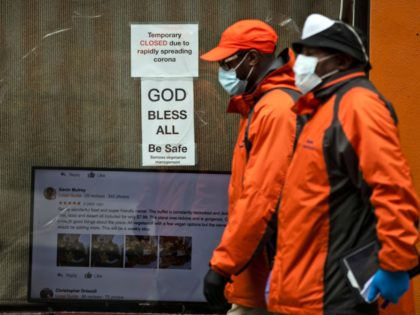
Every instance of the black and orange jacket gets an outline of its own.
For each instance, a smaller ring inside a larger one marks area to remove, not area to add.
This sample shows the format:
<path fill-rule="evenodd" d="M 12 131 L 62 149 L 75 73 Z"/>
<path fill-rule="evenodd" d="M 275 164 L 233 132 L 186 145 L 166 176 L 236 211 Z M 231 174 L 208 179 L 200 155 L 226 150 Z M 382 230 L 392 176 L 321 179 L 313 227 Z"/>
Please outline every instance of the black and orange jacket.
<path fill-rule="evenodd" d="M 212 269 L 223 275 L 231 277 L 232 282 L 227 285 L 225 294 L 229 302 L 249 307 L 265 307 L 264 294 L 265 285 L 269 271 L 269 263 L 266 251 L 261 249 L 266 237 L 269 223 L 273 218 L 277 208 L 287 169 L 290 162 L 296 130 L 296 116 L 291 109 L 294 104 L 293 97 L 283 89 L 298 91 L 294 84 L 294 75 L 292 69 L 294 57 L 291 51 L 285 50 L 281 55 L 283 65 L 266 75 L 252 93 L 232 97 L 228 107 L 228 112 L 237 113 L 241 115 L 238 135 L 234 150 L 232 164 L 232 171 L 229 190 L 228 222 L 219 244 L 214 251 L 210 263 Z M 248 138 L 253 147 L 247 152 L 244 139 L 248 124 L 248 115 L 252 107 L 253 111 L 248 131 Z"/>
<path fill-rule="evenodd" d="M 278 243 L 270 288 L 269 310 L 273 312 L 299 315 L 340 314 L 377 314 L 377 305 L 363 303 L 349 285 L 340 264 L 344 256 L 371 242 L 379 242 L 378 262 L 381 268 L 390 271 L 405 271 L 417 266 L 418 258 L 415 246 L 418 240 L 417 222 L 419 217 L 419 204 L 406 159 L 401 151 L 394 109 L 376 90 L 362 71 L 354 70 L 337 75 L 314 93 L 309 93 L 300 99 L 294 108 L 300 114 L 312 114 L 302 131 L 287 175 L 278 217 Z"/>

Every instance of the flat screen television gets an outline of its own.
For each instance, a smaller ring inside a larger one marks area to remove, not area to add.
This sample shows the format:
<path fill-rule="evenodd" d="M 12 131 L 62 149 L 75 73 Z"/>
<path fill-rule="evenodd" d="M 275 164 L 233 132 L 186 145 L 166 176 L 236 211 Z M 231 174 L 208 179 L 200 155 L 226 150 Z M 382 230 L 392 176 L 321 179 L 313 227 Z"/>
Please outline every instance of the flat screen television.
<path fill-rule="evenodd" d="M 47 304 L 100 305 L 122 304 L 148 305 L 206 305 L 202 291 L 202 285 L 212 251 L 217 245 L 227 222 L 228 192 L 229 173 L 221 173 L 148 170 L 62 168 L 32 167 L 32 184 L 30 269 L 28 301 Z"/>

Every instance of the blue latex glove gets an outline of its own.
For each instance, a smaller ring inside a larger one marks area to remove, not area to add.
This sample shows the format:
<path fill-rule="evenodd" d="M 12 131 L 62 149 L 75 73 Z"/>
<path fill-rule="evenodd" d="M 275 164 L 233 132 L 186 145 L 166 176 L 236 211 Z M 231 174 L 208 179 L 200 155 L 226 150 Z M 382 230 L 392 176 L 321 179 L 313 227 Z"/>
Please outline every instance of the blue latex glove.
<path fill-rule="evenodd" d="M 265 301 L 268 306 L 269 292 L 270 288 L 271 274 L 271 270 L 270 272 L 266 283 L 265 292 Z"/>
<path fill-rule="evenodd" d="M 400 271 L 398 272 L 391 272 L 381 269 L 379 269 L 375 274 L 369 291 L 368 296 L 369 301 L 373 301 L 378 293 L 386 300 L 396 304 L 401 296 L 408 290 L 409 286 L 409 276 L 407 272 Z"/>

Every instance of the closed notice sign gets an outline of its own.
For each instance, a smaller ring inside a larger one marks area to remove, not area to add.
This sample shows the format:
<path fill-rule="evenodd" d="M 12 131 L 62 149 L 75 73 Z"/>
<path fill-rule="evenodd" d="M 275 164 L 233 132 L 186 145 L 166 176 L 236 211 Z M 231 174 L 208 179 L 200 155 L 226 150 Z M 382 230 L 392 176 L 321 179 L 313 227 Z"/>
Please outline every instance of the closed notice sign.
<path fill-rule="evenodd" d="M 134 77 L 198 77 L 198 24 L 133 24 L 131 27 L 131 76 Z"/>

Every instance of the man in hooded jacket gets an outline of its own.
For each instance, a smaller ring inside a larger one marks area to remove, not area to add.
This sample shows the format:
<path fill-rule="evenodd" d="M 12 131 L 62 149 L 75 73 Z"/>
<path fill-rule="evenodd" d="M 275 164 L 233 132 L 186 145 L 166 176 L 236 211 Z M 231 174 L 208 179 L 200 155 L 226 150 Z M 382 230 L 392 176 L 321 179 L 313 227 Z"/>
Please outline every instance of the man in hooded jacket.
<path fill-rule="evenodd" d="M 287 168 L 291 159 L 297 129 L 296 115 L 290 110 L 300 94 L 295 86 L 292 68 L 295 57 L 290 49 L 284 49 L 277 58 L 274 54 L 278 36 L 270 26 L 260 20 L 242 20 L 226 28 L 217 47 L 202 55 L 201 60 L 219 62 L 219 82 L 230 96 L 227 112 L 240 114 L 239 129 L 232 160 L 232 171 L 229 190 L 228 222 L 219 244 L 213 253 L 210 262 L 210 268 L 204 279 L 204 294 L 210 304 L 222 306 L 227 302 L 232 303 L 231 314 L 266 314 L 264 291 L 270 267 L 271 254 L 268 241 L 275 231 L 274 223 Z"/>
<path fill-rule="evenodd" d="M 370 65 L 362 39 L 351 26 L 314 13 L 305 22 L 301 39 L 293 44 L 294 50 L 299 54 L 294 65 L 296 84 L 304 94 L 293 108 L 298 115 L 311 115 L 301 133 L 286 179 L 278 219 L 277 253 L 271 277 L 269 299 L 269 310 L 276 313 L 299 315 L 351 315 L 378 314 L 379 310 L 376 299 L 380 296 L 388 302 L 397 303 L 409 286 L 409 277 L 414 275 L 419 262 L 416 247 L 418 236 L 419 202 L 413 184 L 407 161 L 402 152 L 398 135 L 396 114 L 392 106 L 375 88 L 365 75 Z M 359 292 L 367 282 L 360 282 L 362 278 L 371 280 L 365 292 Z M 360 276 L 348 278 L 349 271 Z"/>

